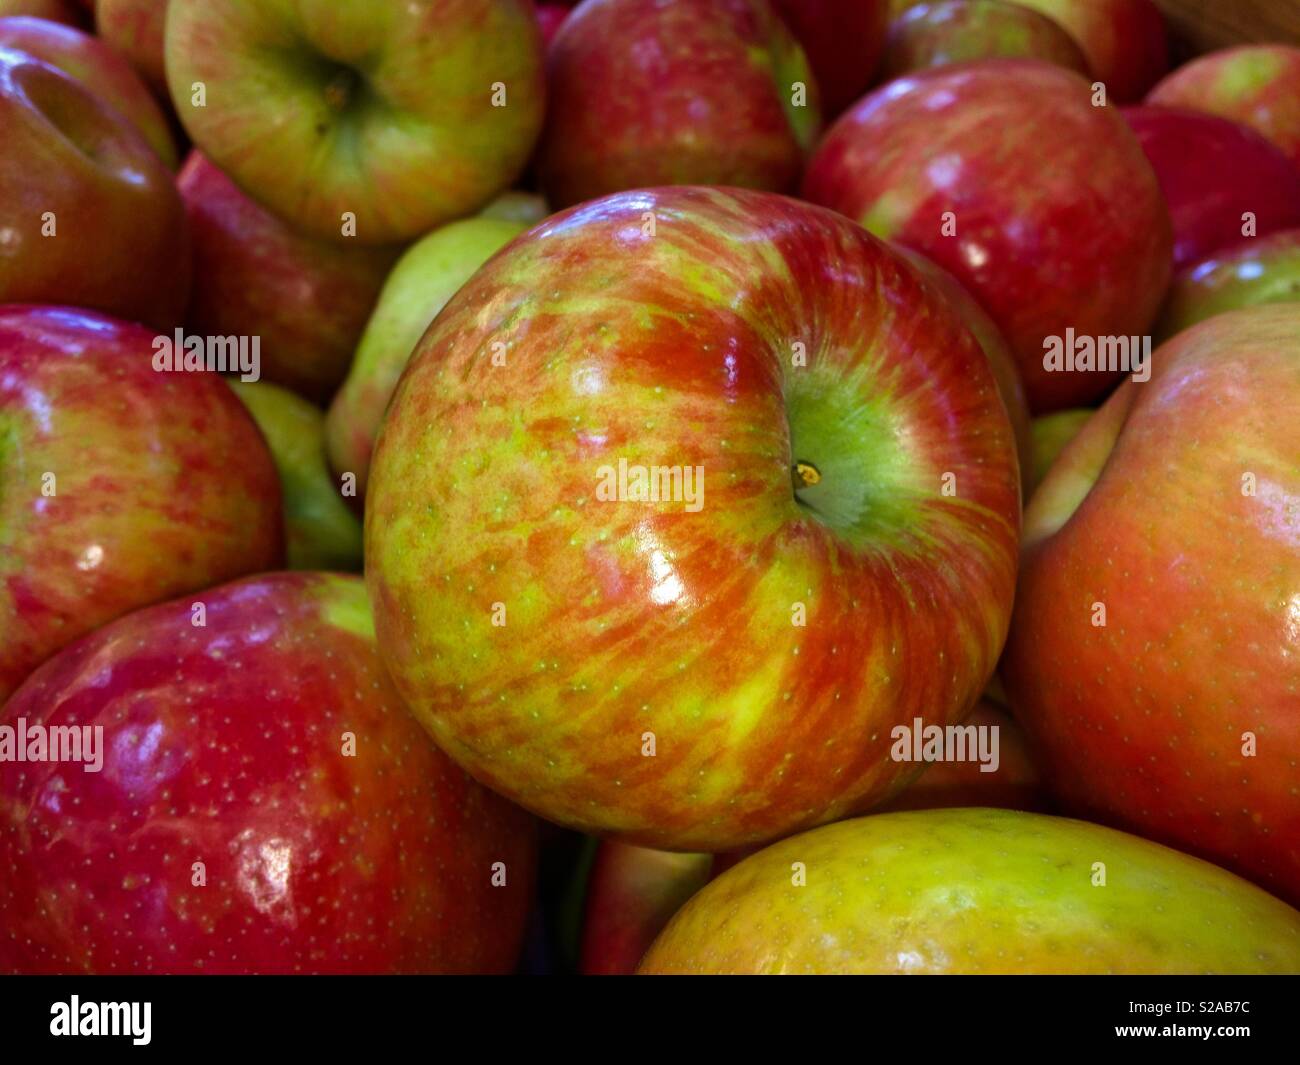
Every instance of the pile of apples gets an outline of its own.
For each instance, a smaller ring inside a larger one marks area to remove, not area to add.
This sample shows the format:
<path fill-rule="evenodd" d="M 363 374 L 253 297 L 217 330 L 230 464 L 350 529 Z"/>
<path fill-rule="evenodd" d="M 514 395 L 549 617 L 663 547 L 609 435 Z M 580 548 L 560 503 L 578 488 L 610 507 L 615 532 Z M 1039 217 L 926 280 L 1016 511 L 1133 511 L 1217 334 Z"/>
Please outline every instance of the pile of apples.
<path fill-rule="evenodd" d="M 1300 972 L 1300 466 L 1300 46 L 1242 44 L 1178 64 L 1153 0 L 222 0 L 0 0 L 0 971 L 15 973 L 794 972 L 1103 973 Z"/>

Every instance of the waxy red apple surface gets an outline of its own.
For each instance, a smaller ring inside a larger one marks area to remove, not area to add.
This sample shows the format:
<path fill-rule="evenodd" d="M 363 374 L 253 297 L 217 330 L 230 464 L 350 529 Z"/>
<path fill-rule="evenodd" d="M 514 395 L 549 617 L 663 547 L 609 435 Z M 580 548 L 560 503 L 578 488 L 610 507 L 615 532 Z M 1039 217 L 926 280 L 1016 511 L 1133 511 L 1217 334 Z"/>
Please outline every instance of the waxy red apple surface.
<path fill-rule="evenodd" d="M 27 53 L 0 48 L 0 282 L 0 303 L 55 303 L 80 306 L 169 330 L 179 325 L 190 286 L 190 249 L 184 208 L 173 186 L 173 176 L 129 120 L 70 76 Z"/>
<path fill-rule="evenodd" d="M 1157 337 L 1163 340 L 1198 322 L 1223 312 L 1261 304 L 1300 302 L 1300 229 L 1290 229 L 1253 240 L 1244 240 L 1231 248 L 1190 264 L 1176 275 L 1168 293 L 1156 331 Z"/>
<path fill-rule="evenodd" d="M 1095 77 L 1106 86 L 1108 103 L 1136 102 L 1169 68 L 1168 41 L 1163 18 L 1153 0 L 1013 0 L 1017 4 L 1037 11 L 1063 26 L 1078 42 Z"/>
<path fill-rule="evenodd" d="M 641 973 L 822 974 L 1100 974 L 1295 973 L 1300 970 L 1300 912 L 1220 868 L 1134 836 L 1084 822 L 1006 810 L 958 809 L 885 814 L 829 825 L 780 842 L 748 858 L 699 891 L 676 915 L 642 960 Z"/>
<path fill-rule="evenodd" d="M 803 48 L 820 90 L 822 109 L 827 116 L 836 116 L 866 91 L 872 83 L 882 49 L 888 15 L 888 0 L 773 0 L 774 6 Z"/>
<path fill-rule="evenodd" d="M 0 703 L 40 663 L 67 643 L 130 610 L 225 580 L 280 565 L 284 551 L 280 488 L 272 460 L 258 429 L 223 381 L 210 373 L 155 373 L 153 334 L 144 328 L 76 310 L 16 306 L 0 308 L 0 559 Z"/>
<path fill-rule="evenodd" d="M 292 0 L 171 0 L 166 27 L 167 75 L 178 114 L 197 146 L 247 192 L 296 228 L 327 239 L 377 245 L 405 241 L 485 205 L 523 171 L 541 126 L 545 101 L 541 32 L 531 0 L 337 0 L 305 5 Z"/>
<path fill-rule="evenodd" d="M 1032 60 L 991 60 L 925 71 L 893 81 L 865 98 L 834 125 L 817 151 L 804 181 L 804 197 L 839 210 L 877 234 L 922 252 L 952 273 L 990 314 L 1014 351 L 1034 413 L 1085 403 L 1111 389 L 1119 374 L 1096 371 L 1050 372 L 1044 367 L 1045 341 L 1073 329 L 1078 336 L 1141 336 L 1154 318 L 1171 274 L 1171 223 L 1154 172 L 1124 120 L 1113 108 L 1094 106 L 1088 82 L 1070 71 Z"/>
<path fill-rule="evenodd" d="M 794 189 L 821 125 L 816 84 L 802 50 L 765 0 L 677 0 L 668 6 L 656 0 L 594 0 L 579 7 L 562 26 L 548 52 L 548 119 L 539 149 L 538 168 L 544 190 L 553 207 L 562 207 L 610 193 L 652 185 L 709 184 L 786 191 Z"/>
<path fill-rule="evenodd" d="M 100 769 L 52 761 L 0 763 L 0 971 L 34 973 L 341 973 L 509 971 L 516 960 L 531 899 L 536 840 L 532 818 L 476 784 L 435 748 L 402 706 L 379 660 L 361 579 L 323 574 L 271 574 L 239 581 L 131 614 L 70 647 L 33 675 L 5 706 L 0 721 L 10 727 L 100 729 Z"/>
<path fill-rule="evenodd" d="M 454 296 L 421 340 L 388 410 L 373 459 L 366 511 L 366 570 L 382 652 L 405 699 L 442 747 L 487 785 L 557 822 L 667 849 L 720 850 L 772 839 L 884 797 L 911 768 L 890 759 L 890 727 L 921 715 L 933 723 L 958 720 L 973 706 L 999 654 L 1014 577 L 1020 506 L 1013 434 L 986 357 L 956 310 L 897 252 L 834 213 L 771 194 L 680 186 L 615 195 L 554 215 L 495 257 Z M 655 500 L 637 490 L 654 468 Z"/>
<path fill-rule="evenodd" d="M 1014 623 L 1000 671 L 1013 707 L 1043 760 L 1046 774 L 1068 810 L 1130 829 L 1218 862 L 1290 901 L 1300 901 L 1300 737 L 1297 693 L 1300 688 L 1300 434 L 1300 304 L 1275 304 L 1222 314 L 1184 331 L 1156 350 L 1149 382 L 1126 381 L 1063 452 L 1029 503 Z"/>
<path fill-rule="evenodd" d="M 116 52 L 99 39 L 72 27 L 34 18 L 0 18 L 0 47 L 16 48 L 55 66 L 79 81 L 95 96 L 114 107 L 132 122 L 167 166 L 173 169 L 177 164 L 177 152 L 168 121 L 154 98 L 131 66 Z"/>
<path fill-rule="evenodd" d="M 0 0 L 0 18 L 15 17 L 29 17 L 84 29 L 89 20 L 72 0 Z"/>
<path fill-rule="evenodd" d="M 886 81 L 912 71 L 958 63 L 993 58 L 1031 58 L 1053 63 L 1088 77 L 1092 73 L 1075 39 L 1055 21 L 1019 4 L 997 0 L 936 0 L 915 5 L 889 24 L 881 79 Z"/>
<path fill-rule="evenodd" d="M 199 151 L 192 152 L 176 182 L 188 210 L 194 251 L 194 285 L 186 319 L 186 330 L 199 336 L 258 336 L 262 379 L 283 385 L 319 403 L 327 402 L 347 374 L 352 355 L 399 249 L 334 244 L 299 233 L 251 199 Z"/>
<path fill-rule="evenodd" d="M 1300 169 L 1300 48 L 1289 45 L 1266 44 L 1241 46 L 1213 52 L 1195 59 L 1171 73 L 1152 89 L 1147 99 L 1148 103 L 1192 108 L 1237 121 L 1253 128 L 1278 146 Z"/>
<path fill-rule="evenodd" d="M 1205 113 L 1156 105 L 1142 105 L 1122 109 L 1152 165 L 1170 211 L 1173 228 L 1175 270 L 1216 251 L 1300 224 L 1300 169 L 1294 167 L 1281 150 L 1245 125 Z"/>

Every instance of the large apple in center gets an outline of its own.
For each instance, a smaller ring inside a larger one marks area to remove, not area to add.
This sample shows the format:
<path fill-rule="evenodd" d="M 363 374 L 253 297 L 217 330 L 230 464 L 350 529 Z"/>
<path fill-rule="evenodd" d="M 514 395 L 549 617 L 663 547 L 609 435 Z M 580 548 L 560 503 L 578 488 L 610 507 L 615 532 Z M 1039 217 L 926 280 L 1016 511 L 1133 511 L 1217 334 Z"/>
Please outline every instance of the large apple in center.
<path fill-rule="evenodd" d="M 486 204 L 523 170 L 541 126 L 545 94 L 541 32 L 530 0 L 337 0 L 307 4 L 292 0 L 170 0 L 166 25 L 166 74 L 177 112 L 197 146 L 251 195 L 294 226 L 317 236 L 376 244 L 403 242 Z"/>
<path fill-rule="evenodd" d="M 890 760 L 891 728 L 920 716 L 933 723 L 956 721 L 974 705 L 1000 650 L 1014 580 L 1020 504 L 1014 437 L 987 359 L 957 309 L 901 255 L 840 215 L 782 197 L 743 190 L 673 187 L 611 195 L 549 218 L 495 257 L 453 297 L 419 343 L 389 408 L 372 463 L 366 511 L 366 570 L 382 652 L 405 699 L 445 750 L 491 787 L 557 822 L 665 849 L 718 850 L 744 846 L 833 818 L 885 794 L 917 768 Z"/>

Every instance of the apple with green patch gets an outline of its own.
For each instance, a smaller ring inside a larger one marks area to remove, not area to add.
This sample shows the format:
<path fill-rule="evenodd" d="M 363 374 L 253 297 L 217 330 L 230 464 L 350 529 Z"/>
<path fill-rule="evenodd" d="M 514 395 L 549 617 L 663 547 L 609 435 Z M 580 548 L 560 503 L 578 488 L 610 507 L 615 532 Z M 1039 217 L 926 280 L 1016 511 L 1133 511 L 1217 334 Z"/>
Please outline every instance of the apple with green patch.
<path fill-rule="evenodd" d="M 605 197 L 553 216 L 495 257 L 454 296 L 419 342 L 386 414 L 372 462 L 366 509 L 366 570 L 382 652 L 405 699 L 442 747 L 487 785 L 558 823 L 656 848 L 705 851 L 747 846 L 834 818 L 889 794 L 913 769 L 890 758 L 890 727 L 922 716 L 934 724 L 960 720 L 977 701 L 1000 652 L 1016 567 L 1020 498 L 1014 436 L 987 358 L 957 310 L 899 253 L 838 214 L 769 193 L 672 186 Z M 600 497 L 612 470 L 637 467 L 657 487 L 650 499 Z"/>
<path fill-rule="evenodd" d="M 1300 912 L 1220 868 L 1137 837 L 1080 821 L 1005 810 L 958 809 L 895 813 L 841 822 L 782 841 L 746 859 L 701 890 L 676 915 L 642 960 L 641 973 L 754 974 L 1279 974 L 1300 971 Z"/>

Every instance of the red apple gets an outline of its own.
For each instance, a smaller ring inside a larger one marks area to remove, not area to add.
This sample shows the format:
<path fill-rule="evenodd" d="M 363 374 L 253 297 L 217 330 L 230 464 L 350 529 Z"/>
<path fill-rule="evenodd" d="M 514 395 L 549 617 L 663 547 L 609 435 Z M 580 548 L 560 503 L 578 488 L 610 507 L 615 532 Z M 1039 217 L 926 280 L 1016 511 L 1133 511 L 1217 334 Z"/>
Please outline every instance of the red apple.
<path fill-rule="evenodd" d="M 821 123 L 817 91 L 801 48 L 764 0 L 679 0 L 667 6 L 658 0 L 592 0 L 578 8 L 562 26 L 549 51 L 547 123 L 539 151 L 538 169 L 548 200 L 557 207 L 641 186 L 700 183 L 786 191 L 795 187 Z M 807 99 L 797 99 L 802 84 Z"/>
<path fill-rule="evenodd" d="M 676 853 L 646 848 L 604 839 L 599 845 L 587 885 L 579 969 L 585 975 L 633 975 L 646 950 L 682 904 L 709 880 L 714 855 L 697 853 Z"/>
<path fill-rule="evenodd" d="M 156 372 L 154 335 L 141 327 L 74 310 L 14 306 L 0 308 L 0 538 L 0 703 L 40 662 L 77 637 L 135 608 L 281 563 L 284 550 L 280 490 L 274 465 L 258 429 L 223 381 L 214 374 Z"/>
<path fill-rule="evenodd" d="M 922 252 L 950 271 L 993 317 L 1015 354 L 1034 413 L 1084 403 L 1107 392 L 1119 375 L 1100 371 L 1050 372 L 1045 365 L 1046 342 L 1071 330 L 1090 337 L 1142 335 L 1154 317 L 1172 272 L 1170 220 L 1153 170 L 1121 116 L 1113 108 L 1093 106 L 1088 84 L 1075 73 L 1039 61 L 1006 59 L 933 69 L 891 82 L 864 99 L 832 127 L 811 163 L 804 185 L 805 196 L 854 218 L 875 233 Z"/>
<path fill-rule="evenodd" d="M 357 973 L 509 971 L 516 961 L 530 904 L 535 862 L 535 828 L 529 816 L 478 786 L 432 745 L 402 706 L 379 661 L 362 581 L 338 575 L 281 573 L 246 579 L 131 614 L 83 639 L 46 664 L 5 704 L 0 723 L 10 729 L 76 729 L 98 749 L 99 767 L 58 762 L 0 762 L 0 970 L 11 973 Z M 205 608 L 204 625 L 194 624 L 196 601 Z"/>
<path fill-rule="evenodd" d="M 1278 146 L 1300 168 L 1300 48 L 1288 45 L 1267 44 L 1240 46 L 1213 52 L 1195 59 L 1171 73 L 1152 89 L 1146 103 L 1186 107 L 1231 119 L 1251 127 Z"/>
<path fill-rule="evenodd" d="M 953 306 L 896 251 L 834 213 L 769 193 L 675 186 L 615 195 L 555 215 L 500 251 L 455 294 L 419 342 L 387 412 L 371 466 L 366 512 L 366 567 L 382 652 L 406 701 L 442 747 L 487 785 L 561 824 L 666 849 L 713 851 L 762 842 L 884 798 L 912 768 L 892 761 L 890 728 L 922 713 L 928 722 L 955 721 L 972 708 L 994 666 L 1014 582 L 1019 504 L 1013 433 L 985 355 Z M 655 474 L 654 502 L 639 492 L 654 465 L 676 478 Z"/>
<path fill-rule="evenodd" d="M 31 17 L 79 28 L 86 28 L 90 19 L 70 0 L 0 0 L 0 18 L 17 17 Z"/>
<path fill-rule="evenodd" d="M 1168 42 L 1163 17 L 1153 0 L 1012 0 L 1048 16 L 1065 28 L 1078 41 L 1095 77 L 1106 85 L 1109 102 L 1124 103 L 1137 101 L 1169 69 Z"/>
<path fill-rule="evenodd" d="M 888 15 L 887 0 L 773 0 L 774 5 L 803 48 L 820 90 L 823 110 L 829 118 L 837 115 L 864 93 L 871 84 L 882 51 Z"/>
<path fill-rule="evenodd" d="M 1154 169 L 1170 211 L 1173 227 L 1175 268 L 1242 241 L 1246 237 L 1260 236 L 1300 224 L 1300 172 L 1277 147 L 1244 125 L 1212 115 L 1180 108 L 1149 105 L 1124 108 L 1123 113 Z M 1246 213 L 1253 216 L 1254 233 L 1244 234 Z"/>
<path fill-rule="evenodd" d="M 0 19 L 0 47 L 12 47 L 28 53 L 62 70 L 79 81 L 95 96 L 114 107 L 132 122 L 167 166 L 173 169 L 177 164 L 177 151 L 167 119 L 136 73 L 124 59 L 100 40 L 76 29 L 40 19 L 24 18 Z"/>
<path fill-rule="evenodd" d="M 95 13 L 96 30 L 99 36 L 128 60 L 157 94 L 165 100 L 168 96 L 164 57 L 164 30 L 169 0 L 96 0 Z"/>
<path fill-rule="evenodd" d="M 1300 229 L 1290 229 L 1254 240 L 1240 242 L 1232 248 L 1187 266 L 1174 278 L 1157 327 L 1157 336 L 1163 340 L 1198 322 L 1219 313 L 1261 304 L 1300 301 Z"/>
<path fill-rule="evenodd" d="M 1275 304 L 1222 314 L 1180 333 L 1156 351 L 1149 382 L 1126 381 L 1059 457 L 1029 504 L 1015 617 L 1001 671 L 1012 705 L 1043 759 L 1045 773 L 1067 808 L 1214 860 L 1292 902 L 1300 900 L 1300 714 L 1296 714 L 1300 675 L 1300 486 L 1295 412 L 1300 408 L 1300 304 Z"/>
<path fill-rule="evenodd" d="M 62 71 L 21 51 L 0 50 L 0 229 L 0 303 L 45 302 L 77 305 L 170 330 L 179 323 L 190 288 L 189 244 L 184 208 L 173 186 L 171 174 L 128 119 Z"/>
<path fill-rule="evenodd" d="M 323 239 L 366 244 L 402 243 L 487 204 L 522 172 L 540 131 L 545 103 L 542 35 L 531 0 L 358 0 L 300 3 L 296 0 L 170 0 L 166 30 L 167 75 L 178 114 L 196 145 L 244 190 L 291 225 Z"/>
<path fill-rule="evenodd" d="M 1090 408 L 1074 408 L 1055 412 L 1033 419 L 1031 426 L 1032 460 L 1026 478 L 1025 499 L 1029 498 L 1046 476 L 1055 461 L 1095 412 Z"/>
<path fill-rule="evenodd" d="M 352 355 L 388 273 L 401 250 L 329 243 L 297 232 L 248 197 L 198 150 L 192 152 L 176 183 L 189 211 L 194 251 L 194 287 L 185 323 L 190 332 L 206 336 L 260 336 L 263 377 L 319 402 L 326 402 L 347 374 Z"/>
<path fill-rule="evenodd" d="M 1091 72 L 1083 53 L 1068 32 L 1051 19 L 1018 4 L 993 0 L 941 0 L 918 3 L 889 24 L 883 67 L 883 80 L 893 79 L 911 71 L 962 62 L 1001 57 L 1018 57 L 1044 60 L 1089 77 Z"/>
<path fill-rule="evenodd" d="M 538 20 L 541 27 L 543 42 L 548 47 L 564 21 L 568 18 L 570 12 L 568 7 L 555 3 L 539 3 L 536 8 Z"/>

